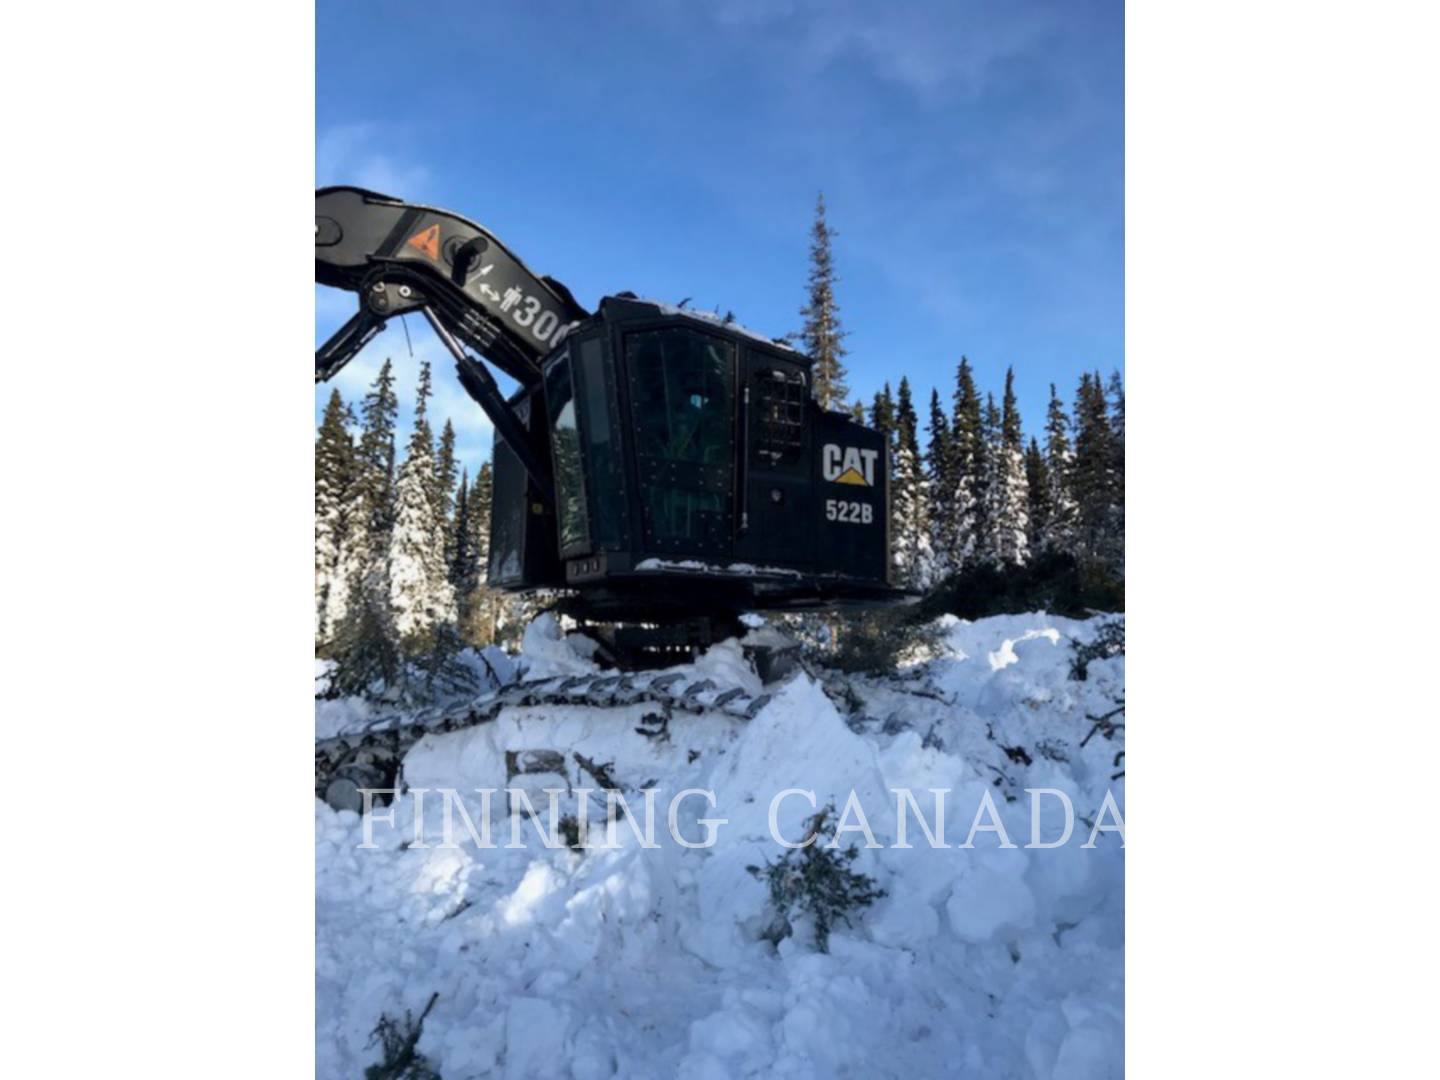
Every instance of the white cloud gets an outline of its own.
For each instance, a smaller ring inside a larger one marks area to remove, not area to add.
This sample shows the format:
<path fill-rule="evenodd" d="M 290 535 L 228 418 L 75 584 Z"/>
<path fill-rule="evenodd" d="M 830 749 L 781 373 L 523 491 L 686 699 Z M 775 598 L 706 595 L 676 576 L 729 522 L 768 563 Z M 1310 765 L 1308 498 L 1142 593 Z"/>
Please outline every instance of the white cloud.
<path fill-rule="evenodd" d="M 824 4 L 794 0 L 722 0 L 709 9 L 715 22 L 724 28 L 744 32 L 774 33 L 775 23 L 787 22 L 784 49 L 800 67 L 812 72 L 837 60 L 855 60 L 869 65 L 877 76 L 910 89 L 923 99 L 934 100 L 949 90 L 973 94 L 981 89 L 996 64 L 1031 51 L 1040 43 L 1051 23 L 1043 12 L 1017 5 L 990 8 L 957 4 L 878 4 L 870 0 L 825 0 Z"/>
<path fill-rule="evenodd" d="M 430 172 L 425 166 L 409 160 L 399 160 L 393 152 L 380 149 L 388 142 L 385 133 L 374 124 L 361 123 L 331 126 L 317 137 L 316 158 L 316 179 L 318 187 L 341 184 L 357 186 L 408 201 L 418 201 L 418 195 L 429 182 Z"/>

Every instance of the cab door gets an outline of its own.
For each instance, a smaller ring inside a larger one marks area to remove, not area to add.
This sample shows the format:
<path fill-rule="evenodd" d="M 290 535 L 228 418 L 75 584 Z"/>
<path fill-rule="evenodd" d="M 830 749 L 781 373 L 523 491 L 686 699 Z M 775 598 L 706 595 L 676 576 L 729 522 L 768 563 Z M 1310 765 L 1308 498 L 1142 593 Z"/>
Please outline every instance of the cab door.
<path fill-rule="evenodd" d="M 734 532 L 736 377 L 734 344 L 681 326 L 627 332 L 625 340 L 639 495 L 640 522 L 645 552 L 667 557 L 724 560 L 730 557 Z"/>
<path fill-rule="evenodd" d="M 804 365 L 748 348 L 742 366 L 742 395 L 739 422 L 742 447 L 739 518 L 735 557 L 761 566 L 778 564 L 807 570 L 814 563 L 816 539 L 812 509 L 813 495 L 810 474 L 812 444 L 809 374 Z"/>

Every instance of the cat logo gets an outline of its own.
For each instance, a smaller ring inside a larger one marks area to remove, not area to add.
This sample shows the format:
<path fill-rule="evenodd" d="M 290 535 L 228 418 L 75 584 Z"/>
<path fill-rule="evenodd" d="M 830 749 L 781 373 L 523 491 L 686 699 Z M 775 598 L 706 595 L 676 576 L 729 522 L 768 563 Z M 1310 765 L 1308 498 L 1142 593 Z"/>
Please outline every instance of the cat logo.
<path fill-rule="evenodd" d="M 852 447 L 841 447 L 835 444 L 825 444 L 822 454 L 822 472 L 825 480 L 842 484 L 870 487 L 874 485 L 875 464 L 879 454 L 877 449 L 860 449 Z"/>

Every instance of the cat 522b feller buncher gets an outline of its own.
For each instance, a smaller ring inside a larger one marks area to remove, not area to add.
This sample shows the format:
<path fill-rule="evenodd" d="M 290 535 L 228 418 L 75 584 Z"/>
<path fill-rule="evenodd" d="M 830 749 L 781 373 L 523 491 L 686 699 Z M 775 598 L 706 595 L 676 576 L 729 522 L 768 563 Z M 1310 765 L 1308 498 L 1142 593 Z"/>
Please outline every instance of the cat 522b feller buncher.
<path fill-rule="evenodd" d="M 316 382 L 333 377 L 394 316 L 420 313 L 454 357 L 461 383 L 492 422 L 494 484 L 487 584 L 502 591 L 555 590 L 558 610 L 577 619 L 617 667 L 632 668 L 737 634 L 743 612 L 884 605 L 907 595 L 890 584 L 889 448 L 882 435 L 813 401 L 810 360 L 787 345 L 750 333 L 732 321 L 623 294 L 605 297 L 594 314 L 585 310 L 559 281 L 533 273 L 485 228 L 447 211 L 415 205 L 353 187 L 329 187 L 316 191 L 316 281 L 356 293 L 360 310 L 316 351 Z M 519 384 L 507 399 L 471 349 Z"/>

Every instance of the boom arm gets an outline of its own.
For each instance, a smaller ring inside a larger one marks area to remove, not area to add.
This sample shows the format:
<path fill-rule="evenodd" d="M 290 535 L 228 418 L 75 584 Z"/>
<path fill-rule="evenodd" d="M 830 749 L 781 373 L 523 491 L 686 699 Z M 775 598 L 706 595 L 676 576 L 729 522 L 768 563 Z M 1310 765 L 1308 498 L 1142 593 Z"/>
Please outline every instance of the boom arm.
<path fill-rule="evenodd" d="M 316 351 L 316 382 L 327 380 L 344 367 L 392 316 L 420 310 L 455 357 L 461 383 L 483 409 L 541 491 L 553 499 L 551 478 L 531 446 L 524 426 L 508 406 L 487 369 L 464 351 L 468 345 L 528 389 L 541 382 L 540 360 L 564 338 L 576 321 L 589 316 L 560 282 L 533 273 L 486 229 L 445 210 L 416 206 L 355 187 L 332 187 L 316 190 L 316 282 L 357 293 L 360 310 Z"/>

